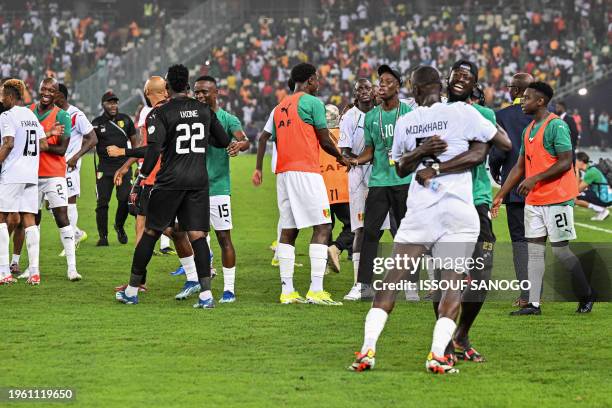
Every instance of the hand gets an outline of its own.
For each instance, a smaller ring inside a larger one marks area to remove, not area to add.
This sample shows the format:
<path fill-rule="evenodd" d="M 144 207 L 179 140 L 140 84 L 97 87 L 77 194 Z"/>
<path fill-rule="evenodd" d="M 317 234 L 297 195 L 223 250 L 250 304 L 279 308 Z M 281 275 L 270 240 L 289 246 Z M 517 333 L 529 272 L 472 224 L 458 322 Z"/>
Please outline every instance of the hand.
<path fill-rule="evenodd" d="M 336 156 L 336 160 L 340 165 L 345 166 L 346 166 L 347 170 L 346 168 L 347 173 L 350 170 L 351 166 L 350 160 L 341 155 L 337 157 Z"/>
<path fill-rule="evenodd" d="M 226 150 L 229 156 L 232 157 L 236 157 L 239 153 L 242 147 L 242 142 L 232 141 L 229 145 Z"/>
<path fill-rule="evenodd" d="M 517 189 L 518 193 L 523 196 L 527 196 L 532 189 L 534 188 L 538 181 L 535 177 L 529 177 L 522 181 L 519 185 Z"/>
<path fill-rule="evenodd" d="M 39 148 L 41 152 L 49 151 L 48 150 L 49 146 L 48 143 L 47 138 L 40 138 L 39 141 Z"/>
<path fill-rule="evenodd" d="M 109 157 L 121 157 L 125 156 L 125 148 L 120 148 L 116 146 L 112 145 L 113 146 L 107 146 L 106 150 Z"/>
<path fill-rule="evenodd" d="M 123 166 L 120 168 L 115 172 L 113 180 L 115 185 L 118 186 L 122 185 L 123 178 L 127 173 L 129 169 L 129 168 Z"/>
<path fill-rule="evenodd" d="M 257 187 L 261 185 L 263 181 L 262 172 L 261 170 L 256 169 L 254 172 L 252 177 L 252 181 L 253 185 Z"/>
<path fill-rule="evenodd" d="M 433 168 L 429 167 L 426 167 L 416 172 L 415 179 L 417 182 L 423 186 L 425 186 L 428 181 L 436 176 L 436 172 Z"/>
<path fill-rule="evenodd" d="M 63 125 L 58 122 L 56 122 L 47 135 L 47 137 L 58 136 L 62 135 L 64 132 L 64 125 Z"/>
<path fill-rule="evenodd" d="M 68 160 L 67 161 L 67 166 L 69 171 L 71 171 L 75 169 L 78 163 L 79 158 L 75 155 Z"/>
<path fill-rule="evenodd" d="M 139 176 L 135 181 L 131 189 L 128 200 L 128 209 L 129 213 L 133 215 L 137 215 L 142 213 L 141 202 L 141 197 L 144 186 L 145 177 Z"/>
<path fill-rule="evenodd" d="M 496 195 L 493 201 L 492 207 L 490 213 L 491 211 L 491 217 L 493 218 L 497 218 L 499 211 L 503 201 L 503 197 Z"/>
<path fill-rule="evenodd" d="M 359 165 L 357 158 L 349 158 L 351 159 L 347 159 L 348 165 L 351 167 L 355 167 Z"/>
<path fill-rule="evenodd" d="M 422 151 L 425 156 L 436 156 L 442 153 L 446 150 L 448 146 L 446 142 L 439 137 L 441 136 L 435 135 L 426 140 L 420 147 Z"/>

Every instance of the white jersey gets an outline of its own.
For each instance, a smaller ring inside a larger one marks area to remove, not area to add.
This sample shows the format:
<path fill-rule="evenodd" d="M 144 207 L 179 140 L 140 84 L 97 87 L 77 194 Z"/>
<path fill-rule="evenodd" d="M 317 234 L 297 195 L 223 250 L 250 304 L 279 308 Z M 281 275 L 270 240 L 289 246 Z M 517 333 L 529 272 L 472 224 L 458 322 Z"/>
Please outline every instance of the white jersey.
<path fill-rule="evenodd" d="M 139 119 L 137 125 L 135 127 L 140 128 L 145 125 L 146 118 L 153 108 L 148 106 L 144 106 L 141 110 L 139 115 Z"/>
<path fill-rule="evenodd" d="M 89 133 L 94 129 L 92 125 L 81 110 L 70 104 L 67 111 L 71 119 L 72 128 L 69 143 L 65 155 L 65 159 L 68 160 L 77 153 L 79 152 L 82 146 L 83 136 Z"/>
<path fill-rule="evenodd" d="M 342 117 L 339 124 L 340 132 L 340 139 L 338 143 L 338 148 L 350 148 L 352 153 L 357 156 L 361 154 L 365 148 L 364 129 L 364 122 L 366 114 L 360 110 L 356 105 L 346 112 Z"/>
<path fill-rule="evenodd" d="M 25 107 L 15 106 L 9 110 L 4 112 L 0 116 L 0 131 L 2 138 L 10 136 L 14 136 L 14 146 L 8 156 L 1 165 L 0 180 L 0 184 L 12 184 L 17 183 L 34 184 L 38 183 L 38 173 L 40 152 L 39 151 L 39 139 L 45 138 L 45 132 L 38 120 L 32 111 Z"/>
<path fill-rule="evenodd" d="M 264 131 L 268 132 L 268 133 L 272 134 L 274 130 L 274 115 L 275 109 L 273 109 L 270 114 L 268 119 L 264 127 Z M 273 146 L 271 164 L 272 172 L 275 173 L 277 157 L 276 143 L 273 143 Z"/>
<path fill-rule="evenodd" d="M 448 144 L 447 150 L 436 157 L 441 162 L 445 162 L 468 150 L 470 141 L 487 142 L 494 137 L 497 131 L 495 126 L 488 121 L 473 107 L 462 102 L 456 102 L 451 104 L 437 103 L 429 107 L 420 107 L 400 117 L 395 126 L 393 147 L 392 152 L 394 160 L 399 160 L 404 153 L 411 151 L 431 136 L 438 135 Z M 473 204 L 472 189 L 472 176 L 470 170 L 459 173 L 447 174 L 434 178 L 438 185 L 437 189 L 425 187 L 416 182 L 410 184 L 407 203 L 407 208 L 426 208 L 436 203 L 447 194 L 453 195 L 468 203 Z M 416 170 L 421 170 L 424 166 L 422 162 Z"/>

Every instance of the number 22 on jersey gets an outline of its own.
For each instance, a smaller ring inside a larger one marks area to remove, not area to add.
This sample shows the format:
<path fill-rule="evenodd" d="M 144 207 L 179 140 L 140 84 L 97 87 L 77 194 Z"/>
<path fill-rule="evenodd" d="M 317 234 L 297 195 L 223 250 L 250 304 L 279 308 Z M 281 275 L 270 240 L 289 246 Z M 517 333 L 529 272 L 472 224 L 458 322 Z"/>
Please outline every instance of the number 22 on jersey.
<path fill-rule="evenodd" d="M 205 147 L 201 146 L 197 146 L 199 140 L 203 140 L 205 136 L 204 124 L 197 122 L 199 123 L 187 124 L 179 124 L 176 128 L 177 133 L 176 144 L 176 154 L 187 154 L 191 152 L 196 153 L 205 153 Z"/>

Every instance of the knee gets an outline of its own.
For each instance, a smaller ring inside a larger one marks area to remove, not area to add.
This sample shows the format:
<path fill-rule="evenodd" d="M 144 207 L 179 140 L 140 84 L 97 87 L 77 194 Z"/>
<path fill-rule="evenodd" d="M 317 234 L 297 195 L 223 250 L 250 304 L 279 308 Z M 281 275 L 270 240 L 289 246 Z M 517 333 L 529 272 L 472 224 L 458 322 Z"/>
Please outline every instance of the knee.
<path fill-rule="evenodd" d="M 145 228 L 144 233 L 151 237 L 155 238 L 159 238 L 159 237 L 161 234 L 161 232 L 149 228 Z"/>
<path fill-rule="evenodd" d="M 192 242 L 202 238 L 206 238 L 207 234 L 206 232 L 202 231 L 188 231 L 187 234 L 190 241 Z"/>

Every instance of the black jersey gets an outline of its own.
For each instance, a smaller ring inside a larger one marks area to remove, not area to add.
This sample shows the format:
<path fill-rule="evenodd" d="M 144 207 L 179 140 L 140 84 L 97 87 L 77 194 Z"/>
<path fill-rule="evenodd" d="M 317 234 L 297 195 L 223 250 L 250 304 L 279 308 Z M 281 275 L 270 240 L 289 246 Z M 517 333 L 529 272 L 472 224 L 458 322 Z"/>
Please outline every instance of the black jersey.
<path fill-rule="evenodd" d="M 231 140 L 218 120 L 216 115 L 209 106 L 189 97 L 181 96 L 171 99 L 163 105 L 155 108 L 148 116 L 146 120 L 148 143 L 158 143 L 161 147 L 161 167 L 156 177 L 155 188 L 170 190 L 199 190 L 208 188 L 208 176 L 206 166 L 206 150 L 209 144 L 216 147 L 223 148 L 227 147 Z"/>

